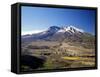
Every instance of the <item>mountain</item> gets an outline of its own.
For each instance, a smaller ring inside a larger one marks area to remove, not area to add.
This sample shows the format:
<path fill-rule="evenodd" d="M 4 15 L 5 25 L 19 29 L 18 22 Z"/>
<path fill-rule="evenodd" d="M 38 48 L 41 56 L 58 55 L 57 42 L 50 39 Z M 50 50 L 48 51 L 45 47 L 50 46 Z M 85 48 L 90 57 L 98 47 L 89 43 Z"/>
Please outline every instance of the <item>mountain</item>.
<path fill-rule="evenodd" d="M 94 35 L 91 34 L 84 31 L 84 30 L 77 28 L 73 26 L 64 27 L 52 26 L 45 31 L 39 33 L 33 34 L 22 35 L 21 44 L 21 67 L 24 71 L 25 70 L 40 69 L 38 70 L 48 69 L 65 68 L 65 67 L 67 68 L 72 67 L 70 68 L 83 67 L 90 67 L 95 66 L 95 39 Z M 34 65 L 35 63 L 35 67 Z M 41 65 L 42 63 L 42 67 Z"/>
<path fill-rule="evenodd" d="M 90 34 L 85 32 L 84 30 L 77 28 L 73 26 L 64 27 L 52 26 L 47 30 L 39 33 L 28 35 L 30 34 L 24 35 L 22 37 L 22 42 L 30 42 L 35 40 L 39 40 L 54 41 L 67 41 L 76 42 L 74 41 L 80 42 L 85 41 L 83 40 L 88 38 L 86 37 L 90 37 L 94 36 Z"/>

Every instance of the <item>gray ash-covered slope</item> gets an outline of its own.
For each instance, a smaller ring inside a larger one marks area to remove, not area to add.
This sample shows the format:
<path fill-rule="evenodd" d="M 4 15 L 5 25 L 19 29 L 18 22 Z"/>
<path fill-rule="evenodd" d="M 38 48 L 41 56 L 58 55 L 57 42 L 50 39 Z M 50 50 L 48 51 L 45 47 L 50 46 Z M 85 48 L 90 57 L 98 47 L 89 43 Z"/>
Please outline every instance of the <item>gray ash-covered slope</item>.
<path fill-rule="evenodd" d="M 52 26 L 47 30 L 36 34 L 32 34 L 30 35 L 31 34 L 23 35 L 22 38 L 22 42 L 29 42 L 37 40 L 41 40 L 52 41 L 73 41 L 71 42 L 75 41 L 74 42 L 76 41 L 81 42 L 85 40 L 86 42 L 86 39 L 92 39 L 93 42 L 94 36 L 93 35 L 86 32 L 81 29 L 79 29 L 73 26 L 63 27 Z"/>

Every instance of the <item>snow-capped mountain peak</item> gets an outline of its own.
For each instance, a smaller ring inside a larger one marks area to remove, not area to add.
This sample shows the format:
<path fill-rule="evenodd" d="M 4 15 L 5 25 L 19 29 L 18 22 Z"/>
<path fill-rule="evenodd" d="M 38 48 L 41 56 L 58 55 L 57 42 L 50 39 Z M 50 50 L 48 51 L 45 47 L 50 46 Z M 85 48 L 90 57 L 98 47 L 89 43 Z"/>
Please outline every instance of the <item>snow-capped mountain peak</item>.
<path fill-rule="evenodd" d="M 33 41 L 33 40 L 52 40 L 52 41 L 57 41 L 58 40 L 59 41 L 59 40 L 63 40 L 63 39 L 73 39 L 73 40 L 78 39 L 78 41 L 81 35 L 84 35 L 86 32 L 84 32 L 82 29 L 80 29 L 73 26 L 59 27 L 58 26 L 52 26 L 47 29 L 48 29 L 39 33 L 36 33 L 36 34 L 31 34 L 31 35 L 28 35 L 26 36 L 25 34 L 24 36 L 21 37 L 24 39 L 24 41 Z M 74 39 L 73 38 L 74 38 Z"/>
<path fill-rule="evenodd" d="M 85 32 L 81 29 L 77 28 L 73 26 L 68 26 L 67 29 L 73 31 L 74 33 L 75 30 L 81 32 Z"/>
<path fill-rule="evenodd" d="M 40 38 L 40 37 L 47 37 L 47 36 L 50 36 L 56 34 L 62 33 L 62 36 L 65 33 L 67 34 L 67 33 L 73 35 L 73 34 L 77 34 L 77 33 L 79 34 L 85 32 L 82 29 L 77 28 L 73 26 L 59 27 L 58 26 L 52 26 L 46 30 L 39 33 L 36 33 L 36 34 L 31 34 L 31 35 L 29 35 L 27 37 L 39 37 Z M 23 37 L 24 37 L 24 36 Z M 26 37 L 26 36 L 25 37 Z"/>
<path fill-rule="evenodd" d="M 69 26 L 61 27 L 56 26 L 52 26 L 50 27 L 45 31 L 38 33 L 40 35 L 48 34 L 59 33 L 63 33 L 67 32 L 71 34 L 73 34 L 74 32 L 74 34 L 79 32 L 83 33 L 84 31 L 81 29 L 77 28 L 73 26 Z"/>
<path fill-rule="evenodd" d="M 58 32 L 69 32 L 74 33 L 79 32 L 83 33 L 84 31 L 81 29 L 77 28 L 73 26 L 66 26 L 68 27 L 63 27 L 58 30 Z"/>

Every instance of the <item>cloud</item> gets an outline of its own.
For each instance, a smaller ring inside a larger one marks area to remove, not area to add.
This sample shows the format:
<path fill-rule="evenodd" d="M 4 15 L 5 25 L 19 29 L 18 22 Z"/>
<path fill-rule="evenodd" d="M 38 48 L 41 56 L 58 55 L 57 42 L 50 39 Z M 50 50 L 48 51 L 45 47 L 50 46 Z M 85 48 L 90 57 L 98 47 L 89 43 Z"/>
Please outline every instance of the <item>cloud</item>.
<path fill-rule="evenodd" d="M 22 31 L 21 35 L 32 34 L 33 34 L 45 31 L 46 30 L 34 30 L 32 31 Z"/>

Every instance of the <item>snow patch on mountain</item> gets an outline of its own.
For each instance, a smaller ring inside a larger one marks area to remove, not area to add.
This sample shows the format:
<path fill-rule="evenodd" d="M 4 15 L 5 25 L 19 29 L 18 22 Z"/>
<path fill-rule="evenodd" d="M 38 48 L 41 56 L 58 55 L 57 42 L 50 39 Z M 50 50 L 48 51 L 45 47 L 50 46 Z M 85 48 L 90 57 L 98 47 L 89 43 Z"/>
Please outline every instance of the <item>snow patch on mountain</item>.
<path fill-rule="evenodd" d="M 69 26 L 68 25 L 67 30 L 72 30 L 70 31 L 74 32 L 74 30 L 81 32 L 84 32 L 84 30 L 77 28 L 74 26 Z"/>
<path fill-rule="evenodd" d="M 63 27 L 58 30 L 57 32 L 61 32 L 62 33 L 67 32 L 71 33 L 82 32 L 82 33 L 85 32 L 81 29 L 77 28 L 73 26 L 66 26 L 68 27 Z"/>

